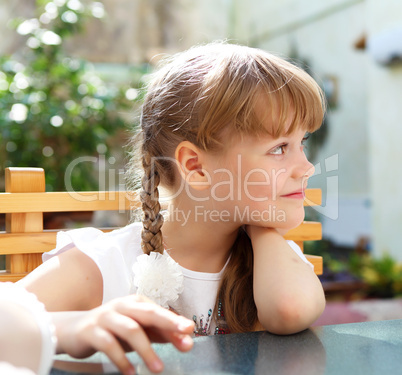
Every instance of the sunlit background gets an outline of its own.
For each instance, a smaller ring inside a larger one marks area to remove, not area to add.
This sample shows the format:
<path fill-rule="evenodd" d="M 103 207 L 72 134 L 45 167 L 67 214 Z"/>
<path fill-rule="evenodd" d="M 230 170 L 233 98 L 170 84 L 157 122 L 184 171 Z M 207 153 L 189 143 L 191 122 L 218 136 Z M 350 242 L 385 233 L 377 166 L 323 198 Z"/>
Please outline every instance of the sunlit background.
<path fill-rule="evenodd" d="M 311 140 L 307 151 L 316 167 L 316 173 L 309 186 L 323 190 L 323 207 L 308 211 L 309 216 L 322 222 L 324 240 L 316 251 L 335 257 L 342 253 L 371 254 L 384 263 L 370 266 L 379 268 L 378 275 L 367 273 L 366 278 L 392 277 L 399 285 L 387 287 L 394 288 L 396 294 L 402 294 L 402 252 L 399 235 L 402 227 L 402 146 L 402 2 L 398 0 L 248 0 L 107 0 L 100 2 L 72 0 L 37 1 L 25 0 L 0 0 L 0 174 L 2 180 L 6 166 L 40 166 L 46 169 L 48 191 L 67 189 L 64 176 L 68 169 L 73 189 L 113 189 L 121 186 L 125 157 L 123 146 L 128 140 L 127 130 L 136 125 L 136 110 L 141 102 L 141 87 L 161 56 L 183 50 L 195 44 L 222 39 L 268 50 L 290 58 L 309 72 L 324 89 L 328 103 L 328 113 L 323 127 Z M 332 268 L 344 271 L 345 267 L 334 261 Z M 83 158 L 71 168 L 71 163 L 78 158 Z"/>

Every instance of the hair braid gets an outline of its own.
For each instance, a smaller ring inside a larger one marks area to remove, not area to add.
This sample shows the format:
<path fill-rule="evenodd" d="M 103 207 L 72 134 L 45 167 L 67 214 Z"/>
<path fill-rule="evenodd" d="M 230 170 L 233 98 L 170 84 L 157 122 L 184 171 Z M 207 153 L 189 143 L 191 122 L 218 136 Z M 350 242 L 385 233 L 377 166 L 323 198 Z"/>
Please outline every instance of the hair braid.
<path fill-rule="evenodd" d="M 164 250 L 161 228 L 164 220 L 160 212 L 161 207 L 159 201 L 159 197 L 158 186 L 160 182 L 160 177 L 158 172 L 155 167 L 151 162 L 151 155 L 147 152 L 143 152 L 142 165 L 143 163 L 144 174 L 142 180 L 142 188 L 140 193 L 140 197 L 142 204 L 143 216 L 142 245 L 142 249 L 145 254 L 149 254 L 152 250 L 162 254 Z"/>

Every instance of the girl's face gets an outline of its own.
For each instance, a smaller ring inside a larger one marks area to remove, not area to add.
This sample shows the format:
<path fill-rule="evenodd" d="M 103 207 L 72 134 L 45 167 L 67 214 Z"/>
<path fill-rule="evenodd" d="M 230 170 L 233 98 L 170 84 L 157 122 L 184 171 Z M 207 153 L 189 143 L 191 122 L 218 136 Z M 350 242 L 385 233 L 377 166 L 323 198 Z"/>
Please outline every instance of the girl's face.
<path fill-rule="evenodd" d="M 298 226 L 304 220 L 304 213 L 303 200 L 308 178 L 314 173 L 314 167 L 307 159 L 304 152 L 304 143 L 306 135 L 303 130 L 297 130 L 291 134 L 277 138 L 266 135 L 258 137 L 245 136 L 239 137 L 232 141 L 223 154 L 210 161 L 214 164 L 212 175 L 211 194 L 215 202 L 215 207 L 223 212 L 229 211 L 228 216 L 237 223 L 288 229 Z"/>

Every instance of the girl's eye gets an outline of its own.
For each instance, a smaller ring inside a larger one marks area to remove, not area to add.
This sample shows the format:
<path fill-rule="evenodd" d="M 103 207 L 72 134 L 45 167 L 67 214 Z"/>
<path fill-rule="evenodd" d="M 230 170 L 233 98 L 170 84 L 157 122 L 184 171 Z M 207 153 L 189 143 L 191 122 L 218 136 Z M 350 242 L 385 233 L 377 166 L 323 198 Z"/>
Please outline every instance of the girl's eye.
<path fill-rule="evenodd" d="M 305 146 L 305 145 L 311 134 L 310 133 L 306 133 L 302 140 L 301 145 L 304 146 Z"/>
<path fill-rule="evenodd" d="M 289 144 L 287 143 L 283 143 L 270 150 L 268 153 L 270 155 L 284 155 L 288 150 Z M 306 133 L 304 137 L 302 138 L 301 142 L 301 146 L 304 147 L 306 143 L 310 136 L 310 133 Z"/>
<path fill-rule="evenodd" d="M 283 144 L 276 147 L 270 151 L 269 150 L 269 154 L 274 155 L 282 155 L 284 154 L 286 150 L 287 144 Z"/>

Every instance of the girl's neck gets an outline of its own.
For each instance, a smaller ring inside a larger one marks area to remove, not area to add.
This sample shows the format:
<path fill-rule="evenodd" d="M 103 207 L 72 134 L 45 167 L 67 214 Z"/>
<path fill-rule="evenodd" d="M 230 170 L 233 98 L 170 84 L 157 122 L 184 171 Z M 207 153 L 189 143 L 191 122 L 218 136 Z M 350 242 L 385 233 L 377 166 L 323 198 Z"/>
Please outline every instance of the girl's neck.
<path fill-rule="evenodd" d="M 171 257 L 183 267 L 194 271 L 212 273 L 217 273 L 223 268 L 229 256 L 231 248 L 237 236 L 238 228 L 230 226 L 225 223 L 212 221 L 202 220 L 193 215 L 186 217 L 179 218 L 177 211 L 175 218 L 170 211 L 169 219 L 165 221 L 162 230 L 164 240 L 165 248 L 169 253 Z"/>

